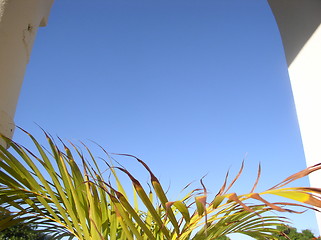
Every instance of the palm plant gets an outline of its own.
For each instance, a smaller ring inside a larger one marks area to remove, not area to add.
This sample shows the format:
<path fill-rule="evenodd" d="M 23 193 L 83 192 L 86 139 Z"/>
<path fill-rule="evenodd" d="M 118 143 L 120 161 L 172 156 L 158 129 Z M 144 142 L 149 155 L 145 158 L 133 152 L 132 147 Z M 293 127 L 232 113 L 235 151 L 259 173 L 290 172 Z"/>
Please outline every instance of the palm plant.
<path fill-rule="evenodd" d="M 47 240 L 51 239 L 51 236 L 47 235 L 42 232 L 37 231 L 37 226 L 35 225 L 26 224 L 22 222 L 19 223 L 7 228 L 0 231 L 0 240 L 9 240 L 7 239 L 14 240 Z M 9 217 L 10 213 L 8 212 L 4 212 L 0 211 L 0 220 L 1 220 L 5 217 Z"/>
<path fill-rule="evenodd" d="M 91 151 L 84 145 L 85 153 L 78 147 L 69 142 L 69 146 L 59 139 L 60 148 L 51 136 L 44 132 L 50 149 L 45 148 L 30 134 L 26 132 L 30 137 L 36 149 L 34 152 L 5 137 L 1 136 L 11 148 L 7 150 L 0 146 L 0 210 L 5 211 L 10 210 L 11 214 L 0 220 L 0 231 L 20 222 L 37 224 L 43 232 L 50 233 L 55 240 L 65 237 L 87 240 L 108 239 L 113 240 L 120 239 L 163 240 L 161 239 L 197 240 L 216 239 L 231 233 L 242 233 L 258 239 L 277 239 L 271 234 L 279 232 L 276 227 L 287 223 L 287 219 L 271 213 L 272 211 L 287 212 L 294 212 L 293 207 L 308 209 L 321 206 L 320 189 L 305 187 L 284 187 L 289 183 L 321 168 L 321 164 L 310 167 L 287 178 L 279 184 L 261 193 L 254 192 L 260 176 L 260 171 L 251 192 L 239 196 L 234 193 L 229 193 L 230 189 L 242 173 L 243 165 L 235 178 L 228 184 L 228 173 L 223 185 L 217 194 L 211 199 L 201 178 L 201 188 L 193 190 L 181 199 L 174 201 L 169 200 L 161 184 L 149 167 L 142 160 L 130 155 L 120 154 L 134 159 L 145 168 L 150 176 L 150 187 L 145 189 L 135 175 L 114 161 L 103 148 L 108 160 L 100 160 L 108 167 L 108 172 L 101 171 L 98 162 Z M 134 200 L 130 201 L 119 177 L 120 171 L 128 177 L 133 187 Z M 297 202 L 270 202 L 261 196 L 266 194 L 279 196 L 291 199 Z"/>

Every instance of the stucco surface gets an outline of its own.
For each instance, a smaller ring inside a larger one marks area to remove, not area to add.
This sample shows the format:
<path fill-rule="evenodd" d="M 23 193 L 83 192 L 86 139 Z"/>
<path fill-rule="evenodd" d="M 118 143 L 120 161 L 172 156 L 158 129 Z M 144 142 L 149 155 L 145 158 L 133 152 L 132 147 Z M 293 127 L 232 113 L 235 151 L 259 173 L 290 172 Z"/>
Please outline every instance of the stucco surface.
<path fill-rule="evenodd" d="M 8 0 L 0 0 L 0 22 L 3 15 L 5 7 L 5 3 L 6 4 Z"/>
<path fill-rule="evenodd" d="M 286 54 L 287 63 L 290 65 L 309 39 L 314 33 L 321 23 L 321 1 L 319 0 L 268 0 L 275 17 L 277 21 Z"/>
<path fill-rule="evenodd" d="M 320 145 L 321 139 L 321 48 L 321 0 L 269 0 L 272 9 L 276 19 L 280 31 L 289 68 L 289 74 L 297 113 L 305 156 L 307 165 L 310 166 L 321 162 L 321 149 Z M 310 174 L 310 182 L 312 187 L 321 187 L 321 178 L 320 174 Z M 319 229 L 321 229 L 321 213 L 316 213 Z"/>
<path fill-rule="evenodd" d="M 14 118 L 16 106 L 19 96 L 27 64 L 29 60 L 35 37 L 39 26 L 43 26 L 46 25 L 48 17 L 53 0 L 8 0 L 0 0 L 0 74 L 0 132 L 11 138 L 14 131 Z"/>

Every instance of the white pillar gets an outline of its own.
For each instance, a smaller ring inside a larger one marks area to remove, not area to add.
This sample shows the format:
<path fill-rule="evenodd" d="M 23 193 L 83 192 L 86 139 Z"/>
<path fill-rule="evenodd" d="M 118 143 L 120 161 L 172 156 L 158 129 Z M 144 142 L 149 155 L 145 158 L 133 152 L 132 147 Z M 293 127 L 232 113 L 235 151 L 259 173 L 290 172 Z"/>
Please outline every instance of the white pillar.
<path fill-rule="evenodd" d="M 47 20 L 53 0 L 0 0 L 0 132 L 8 137 L 12 137 L 15 128 L 14 121 L 14 115 L 25 71 L 31 52 L 34 40 L 39 26 L 44 26 L 47 24 Z"/>
<path fill-rule="evenodd" d="M 321 162 L 321 0 L 269 0 L 269 3 L 275 16 L 281 34 L 287 60 L 289 74 L 296 108 L 306 160 L 307 165 L 310 166 Z M 311 186 L 321 188 L 321 173 L 317 172 L 309 176 Z M 319 229 L 321 231 L 321 213 L 316 213 Z"/>
<path fill-rule="evenodd" d="M 321 25 L 320 25 L 291 64 L 289 67 L 289 73 L 298 117 L 307 165 L 310 166 L 321 162 Z M 310 175 L 310 180 L 311 186 L 321 188 L 321 173 L 318 172 Z M 319 227 L 321 225 L 321 214 L 318 214 Z"/>

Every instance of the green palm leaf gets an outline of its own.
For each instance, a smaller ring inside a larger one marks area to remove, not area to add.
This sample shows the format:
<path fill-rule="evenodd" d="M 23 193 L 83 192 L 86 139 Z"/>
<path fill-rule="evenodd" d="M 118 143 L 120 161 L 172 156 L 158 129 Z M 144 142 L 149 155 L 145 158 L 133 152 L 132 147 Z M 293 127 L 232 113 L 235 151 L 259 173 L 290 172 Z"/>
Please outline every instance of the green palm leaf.
<path fill-rule="evenodd" d="M 41 227 L 41 231 L 48 232 L 56 239 L 67 237 L 87 240 L 108 239 L 112 240 L 123 239 L 157 239 L 202 240 L 218 238 L 233 233 L 240 233 L 260 239 L 273 239 L 271 234 L 279 232 L 276 227 L 287 223 L 287 219 L 268 213 L 272 211 L 285 212 L 297 212 L 293 208 L 313 209 L 321 206 L 320 189 L 305 187 L 284 187 L 289 183 L 320 169 L 321 163 L 299 172 L 287 178 L 279 184 L 263 192 L 254 192 L 260 177 L 260 167 L 257 179 L 250 193 L 238 195 L 232 192 L 228 192 L 237 181 L 243 170 L 244 162 L 235 178 L 228 184 L 228 173 L 221 188 L 216 196 L 212 197 L 208 194 L 205 185 L 200 181 L 202 188 L 193 190 L 181 199 L 170 201 L 160 182 L 148 166 L 142 160 L 127 154 L 117 154 L 124 156 L 131 157 L 144 167 L 150 176 L 150 188 L 144 188 L 137 177 L 122 166 L 114 163 L 112 159 L 100 161 L 106 166 L 107 172 L 102 170 L 91 150 L 83 144 L 85 151 L 70 142 L 69 147 L 59 139 L 60 148 L 49 134 L 45 133 L 49 149 L 44 148 L 33 136 L 26 132 L 29 136 L 36 149 L 35 153 L 5 137 L 1 136 L 11 148 L 8 150 L 0 146 L 0 211 L 10 211 L 11 215 L 0 219 L 0 230 L 19 223 L 23 221 L 35 223 Z M 132 185 L 134 199 L 133 204 L 128 198 L 129 194 L 123 186 L 119 176 L 120 172 L 126 175 Z M 293 200 L 299 203 L 287 202 L 269 202 L 264 196 L 273 195 Z M 105 154 L 109 155 L 105 150 L 101 148 Z"/>

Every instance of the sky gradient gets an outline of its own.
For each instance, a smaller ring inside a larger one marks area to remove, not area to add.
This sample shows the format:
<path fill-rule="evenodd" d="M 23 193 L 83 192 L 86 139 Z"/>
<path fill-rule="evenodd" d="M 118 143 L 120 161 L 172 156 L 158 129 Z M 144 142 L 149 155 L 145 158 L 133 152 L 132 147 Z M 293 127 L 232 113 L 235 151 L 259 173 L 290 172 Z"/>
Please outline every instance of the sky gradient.
<path fill-rule="evenodd" d="M 258 190 L 264 190 L 276 184 L 289 175 L 306 167 L 297 119 L 282 44 L 275 21 L 266 0 L 202 0 L 152 1 L 96 0 L 94 5 L 89 1 L 55 0 L 47 27 L 39 29 L 21 92 L 15 119 L 15 123 L 37 136 L 42 136 L 37 124 L 52 134 L 73 142 L 94 140 L 111 152 L 134 154 L 144 160 L 166 186 L 170 186 L 173 198 L 177 197 L 176 193 L 188 183 L 207 174 L 205 181 L 210 191 L 215 194 L 221 185 L 228 169 L 235 173 L 245 157 L 245 173 L 235 191 L 239 193 L 248 192 L 255 180 L 257 166 L 260 162 L 263 168 L 261 183 Z M 290 215 L 298 229 L 308 228 L 316 232 L 317 226 L 313 214 L 309 212 L 299 216 Z M 16 130 L 14 140 L 25 142 L 23 134 Z M 136 174 L 140 175 L 142 170 L 133 168 Z M 308 185 L 307 179 L 297 184 Z M 195 188 L 200 185 L 195 181 Z"/>

